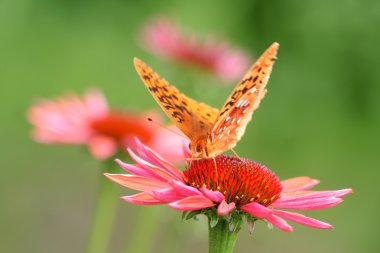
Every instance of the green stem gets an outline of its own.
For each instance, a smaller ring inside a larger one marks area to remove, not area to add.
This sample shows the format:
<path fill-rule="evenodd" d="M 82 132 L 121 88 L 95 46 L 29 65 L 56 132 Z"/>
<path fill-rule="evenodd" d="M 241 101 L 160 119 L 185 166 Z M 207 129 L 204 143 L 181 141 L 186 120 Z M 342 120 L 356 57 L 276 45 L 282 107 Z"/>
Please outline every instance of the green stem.
<path fill-rule="evenodd" d="M 112 229 L 113 223 L 117 209 L 118 204 L 120 201 L 119 194 L 120 196 L 120 187 L 105 177 L 103 173 L 99 173 L 101 177 L 99 182 L 98 197 L 95 210 L 91 232 L 87 247 L 87 253 L 103 253 L 107 252 L 108 243 Z"/>
<path fill-rule="evenodd" d="M 157 236 L 157 231 L 160 224 L 160 219 L 162 212 L 161 207 L 147 206 L 140 206 L 133 225 L 133 232 L 126 242 L 126 249 L 124 252 L 132 253 L 137 252 L 141 253 L 152 252 L 151 248 L 153 245 L 155 236 Z"/>
<path fill-rule="evenodd" d="M 238 233 L 239 231 L 239 226 L 235 231 L 231 232 L 230 233 L 229 227 L 229 223 L 224 219 L 220 219 L 215 227 L 211 227 L 209 221 L 209 253 L 232 253 L 236 242 Z"/>

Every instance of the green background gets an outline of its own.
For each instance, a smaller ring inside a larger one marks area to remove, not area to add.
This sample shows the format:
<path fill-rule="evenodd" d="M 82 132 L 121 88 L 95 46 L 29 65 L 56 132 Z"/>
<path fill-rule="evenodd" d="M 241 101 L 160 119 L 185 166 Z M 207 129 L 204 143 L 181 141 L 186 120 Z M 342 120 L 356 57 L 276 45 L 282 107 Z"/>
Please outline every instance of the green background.
<path fill-rule="evenodd" d="M 350 187 L 354 189 L 354 194 L 346 198 L 344 203 L 332 209 L 305 213 L 335 225 L 333 230 L 318 230 L 296 225 L 293 233 L 266 229 L 264 223 L 258 223 L 252 236 L 243 228 L 237 243 L 236 252 L 375 252 L 379 247 L 379 191 L 376 185 L 379 181 L 380 71 L 380 2 L 366 0 L 328 1 L 250 1 L 246 0 L 226 1 L 169 1 L 136 1 L 0 0 L 0 159 L 1 165 L 0 188 L 0 252 L 84 252 L 90 230 L 102 165 L 87 154 L 82 148 L 70 146 L 48 146 L 32 142 L 29 135 L 31 127 L 25 119 L 26 109 L 39 97 L 55 97 L 66 91 L 83 92 L 88 86 L 96 86 L 103 90 L 112 106 L 123 108 L 158 108 L 136 74 L 132 62 L 132 57 L 139 56 L 188 95 L 217 107 L 221 106 L 234 86 L 219 86 L 217 80 L 189 74 L 141 50 L 136 39 L 137 33 L 147 19 L 155 15 L 164 14 L 178 19 L 185 28 L 202 36 L 213 34 L 228 38 L 235 46 L 245 48 L 251 55 L 258 56 L 274 40 L 281 44 L 279 55 L 268 88 L 268 92 L 236 150 L 242 156 L 248 157 L 268 166 L 282 179 L 304 175 L 320 179 L 322 183 L 317 189 L 338 189 Z M 181 213 L 165 207 L 144 207 L 132 205 L 121 201 L 109 252 L 122 252 L 137 230 L 144 231 L 136 240 L 143 240 L 150 252 L 207 252 L 207 228 L 205 220 L 181 222 Z M 138 229 L 134 225 L 145 211 L 147 218 Z M 115 197 L 129 192 L 123 188 Z"/>

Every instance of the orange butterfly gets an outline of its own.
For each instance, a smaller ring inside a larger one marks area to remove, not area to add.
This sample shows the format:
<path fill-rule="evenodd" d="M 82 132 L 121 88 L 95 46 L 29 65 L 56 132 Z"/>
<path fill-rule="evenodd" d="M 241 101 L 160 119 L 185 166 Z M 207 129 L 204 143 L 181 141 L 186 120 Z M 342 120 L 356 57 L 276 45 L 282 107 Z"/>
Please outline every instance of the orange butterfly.
<path fill-rule="evenodd" d="M 134 59 L 135 68 L 143 81 L 155 99 L 168 116 L 176 125 L 190 140 L 190 148 L 194 157 L 199 158 L 215 157 L 229 149 L 232 149 L 241 138 L 245 131 L 247 124 L 251 119 L 253 113 L 266 93 L 266 85 L 269 79 L 276 56 L 279 44 L 274 42 L 255 63 L 238 84 L 220 111 L 205 104 L 196 101 L 179 92 L 176 88 L 163 79 L 148 66 L 139 59 Z"/>

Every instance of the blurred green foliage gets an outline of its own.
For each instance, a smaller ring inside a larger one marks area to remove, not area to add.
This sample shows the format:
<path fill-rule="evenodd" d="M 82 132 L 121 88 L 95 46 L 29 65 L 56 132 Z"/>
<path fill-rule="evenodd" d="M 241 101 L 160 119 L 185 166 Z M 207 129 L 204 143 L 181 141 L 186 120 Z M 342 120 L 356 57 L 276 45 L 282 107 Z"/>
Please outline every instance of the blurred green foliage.
<path fill-rule="evenodd" d="M 257 57 L 274 40 L 281 44 L 279 56 L 270 81 L 266 97 L 247 129 L 246 135 L 237 147 L 238 153 L 267 165 L 283 179 L 303 175 L 321 179 L 320 189 L 336 189 L 352 187 L 355 193 L 340 206 L 327 210 L 305 213 L 332 223 L 336 228 L 330 231 L 322 231 L 295 225 L 295 232 L 268 231 L 263 223 L 258 224 L 253 236 L 242 230 L 235 252 L 343 252 L 347 253 L 374 252 L 379 248 L 377 225 L 379 205 L 376 185 L 379 179 L 380 73 L 380 2 L 375 0 L 319 1 L 251 1 L 247 0 L 225 1 L 146 1 L 134 1 L 0 0 L 0 105 L 1 110 L 0 155 L 1 172 L 0 181 L 0 252 L 83 252 L 89 232 L 101 166 L 79 148 L 49 146 L 33 143 L 29 136 L 30 127 L 25 120 L 26 109 L 38 97 L 55 97 L 65 91 L 82 92 L 87 86 L 97 86 L 104 90 L 112 106 L 145 109 L 158 107 L 139 79 L 132 65 L 132 58 L 137 55 L 190 96 L 220 107 L 234 86 L 220 87 L 215 80 L 205 83 L 202 78 L 183 76 L 183 71 L 142 51 L 137 43 L 136 34 L 147 19 L 158 14 L 165 14 L 179 19 L 183 26 L 202 35 L 211 33 L 230 39 L 235 46 L 241 46 Z M 207 228 L 205 220 L 186 222 L 180 221 L 180 214 L 166 207 L 142 207 L 121 203 L 115 230 L 109 252 L 120 252 L 133 233 L 134 217 L 145 208 L 150 208 L 162 216 L 157 225 L 151 252 L 207 252 Z"/>

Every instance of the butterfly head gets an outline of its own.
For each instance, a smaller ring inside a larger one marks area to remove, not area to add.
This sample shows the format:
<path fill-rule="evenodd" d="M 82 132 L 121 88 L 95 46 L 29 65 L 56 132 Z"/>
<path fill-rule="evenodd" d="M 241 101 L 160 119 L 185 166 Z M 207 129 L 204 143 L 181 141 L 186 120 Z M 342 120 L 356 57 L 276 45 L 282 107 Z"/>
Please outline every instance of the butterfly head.
<path fill-rule="evenodd" d="M 203 138 L 199 138 L 194 140 L 189 144 L 189 147 L 191 151 L 193 157 L 200 158 L 205 158 L 209 157 L 209 156 L 206 143 L 204 143 L 204 139 Z"/>
<path fill-rule="evenodd" d="M 199 138 L 194 140 L 189 144 L 189 148 L 191 151 L 193 157 L 198 158 L 209 158 L 218 155 L 218 153 L 216 153 L 213 147 L 207 138 L 201 137 Z"/>

